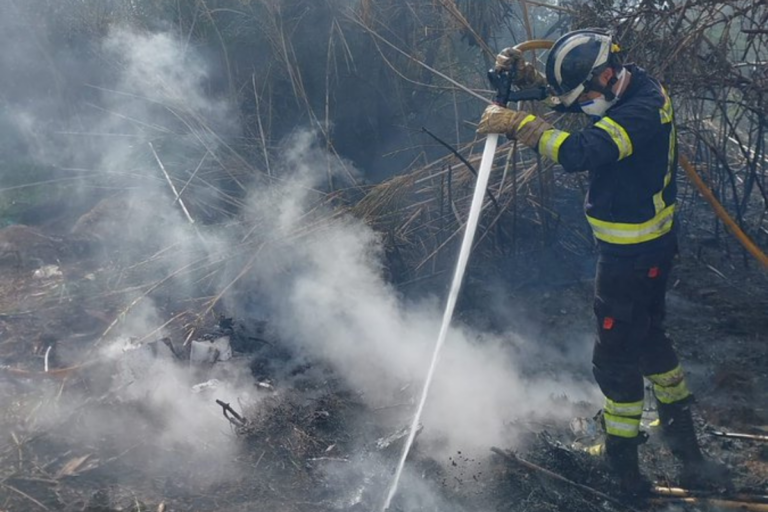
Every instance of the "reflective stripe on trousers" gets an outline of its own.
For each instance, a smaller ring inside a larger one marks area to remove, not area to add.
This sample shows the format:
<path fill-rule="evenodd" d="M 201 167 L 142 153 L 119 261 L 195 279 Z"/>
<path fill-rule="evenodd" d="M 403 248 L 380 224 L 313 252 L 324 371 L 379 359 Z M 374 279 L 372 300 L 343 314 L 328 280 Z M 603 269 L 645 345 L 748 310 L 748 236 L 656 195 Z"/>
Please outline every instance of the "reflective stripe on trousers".
<path fill-rule="evenodd" d="M 604 417 L 606 432 L 610 435 L 626 438 L 633 438 L 638 435 L 643 407 L 643 401 L 629 402 L 616 402 L 607 397 L 604 412 Z"/>
<path fill-rule="evenodd" d="M 641 418 L 639 417 L 628 417 L 613 415 L 606 412 L 604 416 L 605 425 L 607 434 L 624 438 L 634 438 L 639 435 Z"/>
<path fill-rule="evenodd" d="M 671 404 L 682 401 L 691 395 L 686 383 L 684 373 L 682 368 L 679 364 L 671 371 L 659 374 L 650 375 L 646 377 L 653 383 L 654 394 L 659 402 L 665 404 Z"/>

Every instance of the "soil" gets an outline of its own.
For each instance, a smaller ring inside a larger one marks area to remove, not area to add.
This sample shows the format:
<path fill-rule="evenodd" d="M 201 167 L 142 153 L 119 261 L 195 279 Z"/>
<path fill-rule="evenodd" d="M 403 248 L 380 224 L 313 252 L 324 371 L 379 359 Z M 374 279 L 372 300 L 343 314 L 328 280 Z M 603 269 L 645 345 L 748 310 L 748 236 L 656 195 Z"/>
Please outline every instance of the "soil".
<path fill-rule="evenodd" d="M 62 252 L 61 241 L 45 235 L 38 228 L 22 225 L 13 225 L 0 230 L 0 267 L 17 268 L 32 268 L 56 262 Z"/>
<path fill-rule="evenodd" d="M 0 273 L 0 425 L 0 511 L 51 510 L 105 512 L 121 510 L 212 511 L 366 511 L 379 509 L 403 441 L 396 436 L 386 448 L 381 441 L 408 424 L 413 390 L 405 390 L 401 402 L 374 409 L 323 364 L 291 352 L 263 319 L 229 319 L 225 313 L 195 320 L 195 334 L 198 338 L 229 336 L 236 355 L 231 365 L 245 371 L 188 370 L 186 340 L 191 319 L 182 315 L 169 325 L 171 344 L 181 361 L 176 366 L 208 377 L 231 379 L 255 389 L 258 404 L 230 404 L 246 421 L 230 424 L 222 414 L 213 427 L 229 432 L 238 449 L 223 462 L 211 452 L 210 461 L 190 460 L 182 445 L 164 444 L 162 457 L 152 439 L 166 427 L 139 395 L 130 400 L 116 398 L 114 366 L 91 363 L 94 348 L 125 305 L 126 297 L 113 282 L 115 269 L 85 258 L 61 263 L 61 275 L 41 278 L 21 264 Z M 768 490 L 768 454 L 765 443 L 716 437 L 711 430 L 768 435 L 768 278 L 764 272 L 710 250 L 702 260 L 694 240 L 683 237 L 683 251 L 669 294 L 668 326 L 697 397 L 696 420 L 705 452 L 732 469 L 736 489 L 765 495 Z M 457 320 L 487 330 L 518 333 L 563 353 L 560 359 L 539 361 L 528 372 L 569 372 L 589 379 L 589 356 L 573 349 L 574 340 L 590 339 L 593 331 L 591 258 L 571 258 L 551 272 L 541 268 L 558 259 L 556 247 L 529 258 L 523 270 L 520 261 L 498 261 L 494 272 L 474 269 L 466 286 Z M 493 454 L 456 453 L 439 461 L 419 446 L 418 437 L 400 493 L 391 510 L 555 511 L 622 510 L 619 506 Z M 523 418 L 515 428 L 526 433 L 515 444 L 517 456 L 577 482 L 611 494 L 616 492 L 600 461 L 573 448 L 574 436 L 568 424 Z M 640 448 L 644 473 L 662 482 L 675 483 L 677 469 L 655 430 L 650 426 L 650 441 Z M 94 418 L 111 421 L 120 435 L 93 437 L 72 434 L 87 429 Z M 499 296 L 501 278 L 505 314 L 480 306 Z M 587 419 L 596 413 L 600 404 L 575 404 Z M 45 421 L 45 411 L 67 404 L 54 422 Z M 169 320 L 181 307 L 170 303 L 160 310 Z M 47 351 L 51 373 L 42 372 Z M 55 240 L 34 231 L 35 240 Z M 211 400 L 211 412 L 219 415 L 220 408 Z M 67 367 L 70 361 L 85 362 L 81 367 Z M 518 279 L 536 273 L 537 279 Z"/>

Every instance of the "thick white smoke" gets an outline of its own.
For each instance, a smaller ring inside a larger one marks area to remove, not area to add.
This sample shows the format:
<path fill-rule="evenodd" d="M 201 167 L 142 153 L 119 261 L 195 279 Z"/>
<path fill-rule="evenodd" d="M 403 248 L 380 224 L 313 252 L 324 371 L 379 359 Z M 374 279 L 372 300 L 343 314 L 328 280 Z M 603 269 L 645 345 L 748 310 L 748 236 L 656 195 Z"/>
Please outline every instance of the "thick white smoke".
<path fill-rule="evenodd" d="M 168 311 L 148 296 L 141 298 L 152 282 L 175 274 L 211 254 L 221 254 L 225 238 L 214 232 L 200 236 L 183 214 L 149 145 L 152 141 L 171 172 L 188 159 L 185 149 L 201 154 L 215 150 L 215 139 L 203 126 L 224 137 L 238 131 L 227 102 L 211 97 L 204 88 L 209 72 L 205 62 L 172 34 L 143 32 L 117 26 L 109 31 L 98 50 L 106 67 L 103 76 L 93 68 L 83 78 L 83 86 L 94 98 L 90 107 L 70 117 L 51 107 L 49 99 L 9 105 L 9 116 L 27 139 L 29 153 L 37 162 L 61 168 L 76 167 L 88 175 L 71 188 L 72 195 L 87 200 L 90 195 L 107 196 L 106 210 L 93 217 L 84 234 L 97 234 L 99 242 L 92 275 L 106 289 L 94 290 L 95 296 L 123 295 L 137 299 L 133 307 L 126 309 L 95 352 L 85 344 L 58 347 L 63 364 L 93 363 L 85 373 L 97 376 L 93 382 L 104 387 L 81 389 L 71 385 L 63 395 L 58 387 L 40 387 L 44 406 L 36 410 L 35 427 L 85 447 L 109 438 L 111 450 L 154 454 L 146 460 L 146 466 L 161 472 L 169 466 L 186 466 L 178 472 L 200 484 L 231 478 L 238 442 L 213 399 L 221 399 L 238 407 L 256 399 L 246 360 L 231 363 L 223 370 L 203 371 L 175 358 L 163 343 L 136 349 L 133 340 L 154 341 L 164 336 Z M 196 286 L 180 273 L 166 299 L 182 302 L 195 296 Z M 195 393 L 192 386 L 215 377 L 220 382 L 214 391 Z M 109 314 L 121 313 L 108 298 L 102 302 Z M 136 275 L 143 275 L 148 282 L 136 282 Z M 184 185 L 177 179 L 177 191 Z"/>
<path fill-rule="evenodd" d="M 283 340 L 304 357 L 323 359 L 372 405 L 386 405 L 406 385 L 413 396 L 420 391 L 441 321 L 443 297 L 415 302 L 404 299 L 384 278 L 381 239 L 360 220 L 333 212 L 320 190 L 330 174 L 347 176 L 338 160 L 316 144 L 311 133 L 299 131 L 284 143 L 282 154 L 277 157 L 274 185 L 250 191 L 243 230 L 196 233 L 183 216 L 151 154 L 148 141 L 175 140 L 178 145 L 159 152 L 169 167 L 182 160 L 184 148 L 197 148 L 196 160 L 217 145 L 211 131 L 224 135 L 236 132 L 229 103 L 209 96 L 204 87 L 209 72 L 203 60 L 171 34 L 144 33 L 117 27 L 110 32 L 102 47 L 107 65 L 117 68 L 116 81 L 97 85 L 99 106 L 87 115 L 58 120 L 57 126 L 66 125 L 81 132 L 114 134 L 82 147 L 61 147 L 61 138 L 49 136 L 39 109 L 17 106 L 13 115 L 45 162 L 87 165 L 103 176 L 120 176 L 119 193 L 128 197 L 130 215 L 113 235 L 121 250 L 145 256 L 167 250 L 161 261 L 168 276 L 205 254 L 222 254 L 227 246 L 240 244 L 244 238 L 260 251 L 239 288 L 256 288 Z M 423 419 L 425 445 L 441 450 L 485 450 L 493 444 L 508 445 L 515 441 L 509 422 L 532 415 L 557 416 L 570 413 L 551 407 L 551 395 L 567 393 L 572 400 L 594 399 L 595 387 L 566 377 L 522 378 L 525 361 L 513 360 L 516 346 L 537 341 L 521 339 L 513 333 L 502 335 L 475 332 L 467 327 L 455 326 L 449 335 Z M 147 371 L 118 390 L 116 396 L 129 402 L 141 401 L 157 422 L 146 426 L 138 415 L 131 425 L 94 414 L 74 436 L 86 440 L 109 432 L 131 444 L 147 429 L 159 446 L 180 444 L 194 460 L 223 468 L 238 449 L 210 396 L 191 393 L 191 386 L 203 378 L 176 362 L 161 360 L 148 364 Z M 125 356 L 121 348 L 129 337 L 141 338 L 158 329 L 166 319 L 148 298 L 123 319 L 106 344 L 104 365 L 117 364 Z M 217 397 L 230 401 L 252 398 L 242 373 L 235 371 Z M 231 302 L 230 309 L 237 314 L 250 314 Z M 50 414 L 48 425 L 56 425 L 57 414 Z M 88 194 L 87 183 L 79 192 Z"/>
<path fill-rule="evenodd" d="M 301 346 L 303 352 L 328 361 L 374 404 L 392 402 L 397 391 L 410 383 L 412 395 L 420 390 L 440 324 L 443 304 L 442 296 L 419 302 L 406 301 L 384 279 L 382 269 L 382 248 L 380 238 L 362 222 L 347 216 L 331 218 L 330 211 L 320 210 L 329 220 L 308 231 L 304 228 L 313 221 L 310 209 L 318 216 L 316 190 L 326 177 L 328 155 L 322 154 L 306 133 L 296 136 L 286 153 L 281 183 L 270 190 L 253 192 L 251 202 L 262 232 L 269 233 L 275 242 L 271 250 L 278 254 L 286 273 L 276 273 L 271 265 L 255 268 L 253 275 L 257 286 L 271 290 L 279 330 L 286 339 Z M 488 445 L 511 443 L 509 421 L 536 415 L 555 417 L 569 415 L 570 411 L 552 407 L 552 396 L 566 394 L 573 400 L 588 400 L 596 397 L 594 386 L 564 377 L 523 378 L 520 373 L 527 361 L 515 361 L 512 356 L 519 344 L 536 343 L 511 333 L 504 336 L 476 332 L 456 325 L 449 335 L 424 417 L 424 438 L 439 440 L 450 448 L 487 450 Z M 540 350 L 536 356 L 546 357 L 547 350 Z"/>

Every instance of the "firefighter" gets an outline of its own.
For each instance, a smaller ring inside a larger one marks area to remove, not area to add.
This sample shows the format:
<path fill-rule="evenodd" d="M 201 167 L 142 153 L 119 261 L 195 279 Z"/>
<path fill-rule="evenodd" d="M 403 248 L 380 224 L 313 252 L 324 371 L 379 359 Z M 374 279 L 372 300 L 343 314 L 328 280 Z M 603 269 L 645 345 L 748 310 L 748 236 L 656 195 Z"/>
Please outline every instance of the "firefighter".
<path fill-rule="evenodd" d="M 567 173 L 589 171 L 589 188 L 585 203 L 586 216 L 598 245 L 594 309 L 598 333 L 593 352 L 593 374 L 605 397 L 603 415 L 606 433 L 605 456 L 624 493 L 638 496 L 650 490 L 650 483 L 639 471 L 638 446 L 647 438 L 640 430 L 644 393 L 643 376 L 652 383 L 663 434 L 672 452 L 682 463 L 681 484 L 694 487 L 718 485 L 727 477 L 724 468 L 703 458 L 696 436 L 690 408 L 693 399 L 677 356 L 663 328 L 666 286 L 677 249 L 674 218 L 676 195 L 677 142 L 672 102 L 661 84 L 638 65 L 623 65 L 618 57 L 619 48 L 608 31 L 592 29 L 571 32 L 558 39 L 549 52 L 544 78 L 515 49 L 505 49 L 496 58 L 496 70 L 513 70 L 518 87 L 548 85 L 559 102 L 556 110 L 586 113 L 594 123 L 582 131 L 570 132 L 559 130 L 538 116 L 493 105 L 488 107 L 481 118 L 477 133 L 502 133 L 561 165 Z"/>

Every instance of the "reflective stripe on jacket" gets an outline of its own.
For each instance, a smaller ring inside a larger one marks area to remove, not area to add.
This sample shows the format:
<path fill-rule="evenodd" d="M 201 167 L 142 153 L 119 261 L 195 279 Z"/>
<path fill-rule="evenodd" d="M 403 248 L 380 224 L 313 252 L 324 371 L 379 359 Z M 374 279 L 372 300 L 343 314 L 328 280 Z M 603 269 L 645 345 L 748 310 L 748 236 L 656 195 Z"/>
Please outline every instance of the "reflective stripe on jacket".
<path fill-rule="evenodd" d="M 672 103 L 661 85 L 641 68 L 628 64 L 631 75 L 631 82 L 619 101 L 600 119 L 587 129 L 572 133 L 554 129 L 546 131 L 539 140 L 538 152 L 561 164 L 566 172 L 590 171 L 590 184 L 585 206 L 588 221 L 603 250 L 618 252 L 637 252 L 653 244 L 648 243 L 666 238 L 673 228 L 676 194 L 677 146 Z"/>

